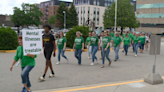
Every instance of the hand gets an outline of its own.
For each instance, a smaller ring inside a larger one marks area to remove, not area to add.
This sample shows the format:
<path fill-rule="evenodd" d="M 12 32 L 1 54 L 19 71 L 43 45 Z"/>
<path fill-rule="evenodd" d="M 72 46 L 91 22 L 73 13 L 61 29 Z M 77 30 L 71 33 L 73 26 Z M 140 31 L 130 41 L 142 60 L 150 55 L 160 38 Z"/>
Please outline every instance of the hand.
<path fill-rule="evenodd" d="M 105 51 L 107 51 L 107 48 L 105 48 Z"/>
<path fill-rule="evenodd" d="M 84 51 L 84 48 L 82 48 L 82 51 Z"/>
<path fill-rule="evenodd" d="M 55 54 L 56 50 L 56 48 L 54 51 Z"/>
<path fill-rule="evenodd" d="M 120 47 L 120 45 L 116 46 L 119 47 Z"/>
<path fill-rule="evenodd" d="M 102 49 L 100 48 L 100 46 L 98 50 Z"/>
<path fill-rule="evenodd" d="M 13 67 L 12 65 L 10 68 L 10 71 L 12 71 Z"/>
<path fill-rule="evenodd" d="M 63 48 L 63 52 L 64 51 L 67 49 Z"/>
<path fill-rule="evenodd" d="M 53 56 L 55 57 L 56 55 L 54 52 Z"/>
<path fill-rule="evenodd" d="M 72 50 L 75 51 L 75 49 Z"/>
<path fill-rule="evenodd" d="M 31 57 L 31 54 L 27 54 L 28 57 Z"/>

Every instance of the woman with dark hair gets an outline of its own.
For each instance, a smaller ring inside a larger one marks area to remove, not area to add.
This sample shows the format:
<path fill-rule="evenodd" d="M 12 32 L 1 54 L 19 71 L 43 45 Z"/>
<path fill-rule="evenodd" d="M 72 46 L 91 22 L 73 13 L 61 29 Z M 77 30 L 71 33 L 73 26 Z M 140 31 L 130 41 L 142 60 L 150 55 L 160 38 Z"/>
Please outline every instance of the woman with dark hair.
<path fill-rule="evenodd" d="M 21 64 L 22 72 L 21 73 L 22 83 L 24 86 L 22 91 L 20 92 L 31 92 L 31 88 L 30 90 L 31 84 L 29 78 L 29 74 L 32 69 L 34 68 L 35 64 L 35 59 L 34 58 L 38 57 L 35 55 L 29 54 L 25 55 L 27 56 L 23 55 L 23 47 L 22 40 L 22 36 L 19 36 L 18 41 L 20 46 L 17 48 L 17 51 L 12 64 L 10 68 L 10 71 L 12 71 L 14 64 L 20 59 L 21 60 Z"/>
<path fill-rule="evenodd" d="M 82 36 L 81 32 L 77 31 L 76 34 L 77 37 L 75 38 L 74 42 L 73 49 L 75 52 L 75 56 L 78 60 L 78 64 L 81 65 L 81 56 L 82 52 L 84 49 L 84 38 Z"/>
<path fill-rule="evenodd" d="M 94 65 L 94 59 L 95 61 L 95 58 L 98 63 L 98 59 L 95 55 L 97 52 L 99 48 L 100 50 L 100 43 L 98 37 L 97 37 L 95 32 L 92 32 L 92 35 L 91 40 L 89 44 L 89 47 L 91 44 L 92 48 L 92 63 L 89 65 Z"/>
<path fill-rule="evenodd" d="M 127 56 L 128 50 L 128 48 L 130 44 L 130 37 L 129 39 L 128 34 L 125 34 L 127 35 L 123 38 L 124 46 L 125 55 Z"/>
<path fill-rule="evenodd" d="M 143 32 L 141 36 L 140 35 L 141 47 L 141 53 L 143 53 L 144 47 L 146 42 L 146 38 Z"/>
<path fill-rule="evenodd" d="M 64 57 L 67 61 L 68 64 L 68 58 L 64 55 L 66 48 L 66 44 L 67 40 L 64 36 L 63 38 L 63 32 L 60 32 L 60 37 L 57 41 L 58 51 L 58 62 L 55 64 L 59 65 L 60 63 L 60 55 L 61 53 L 63 58 Z"/>
<path fill-rule="evenodd" d="M 87 47 L 88 51 L 88 59 L 92 58 L 91 57 L 91 52 L 92 46 L 89 46 L 88 48 L 89 43 L 91 39 L 92 33 L 90 31 L 86 40 L 85 45 Z"/>

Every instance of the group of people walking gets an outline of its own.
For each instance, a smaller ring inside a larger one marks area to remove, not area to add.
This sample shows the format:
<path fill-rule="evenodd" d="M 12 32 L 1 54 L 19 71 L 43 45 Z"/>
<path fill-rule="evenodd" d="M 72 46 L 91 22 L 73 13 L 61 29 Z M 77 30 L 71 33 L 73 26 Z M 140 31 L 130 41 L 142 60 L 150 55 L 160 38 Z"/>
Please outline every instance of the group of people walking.
<path fill-rule="evenodd" d="M 117 33 L 105 31 L 101 33 L 101 36 L 100 41 L 95 32 L 89 32 L 89 33 L 87 38 L 85 42 L 81 32 L 77 31 L 76 34 L 76 38 L 74 39 L 74 43 L 73 48 L 75 57 L 78 61 L 78 63 L 80 66 L 82 62 L 81 59 L 82 51 L 83 53 L 85 46 L 88 50 L 88 59 L 92 59 L 90 66 L 94 65 L 95 61 L 98 62 L 99 62 L 99 60 L 96 56 L 97 51 L 101 49 L 102 64 L 101 68 L 104 68 L 105 61 L 105 57 L 106 57 L 109 63 L 108 65 L 110 66 L 112 61 L 111 60 L 109 57 L 109 56 L 111 45 L 114 46 L 115 56 L 115 60 L 113 61 L 117 61 L 119 58 L 119 50 L 122 43 L 123 41 L 124 45 L 123 47 L 124 47 L 125 54 L 126 56 L 128 52 L 128 48 L 131 46 L 133 47 L 133 51 L 137 54 L 134 56 L 137 56 L 138 50 L 138 48 L 140 48 L 140 52 L 143 53 L 145 42 L 146 44 L 146 50 L 148 50 L 148 47 L 149 39 L 148 35 L 144 36 L 144 34 L 135 34 L 135 31 L 133 34 L 125 32 L 125 33 L 122 38 L 119 35 L 119 33 Z M 55 64 L 59 65 L 60 63 L 60 55 L 62 55 L 62 57 L 66 59 L 67 62 L 69 62 L 68 58 L 64 55 L 66 49 L 67 39 L 63 36 L 63 32 L 60 32 L 60 36 L 57 40 L 57 44 L 56 44 L 54 36 L 49 32 L 51 29 L 52 28 L 48 25 L 44 25 L 45 33 L 43 36 L 43 40 L 44 54 L 46 61 L 46 63 L 43 75 L 40 77 L 39 78 L 40 81 L 44 81 L 48 68 L 50 68 L 51 72 L 51 73 L 49 76 L 49 78 L 51 78 L 55 76 L 55 73 L 54 73 L 51 61 L 51 59 L 52 53 L 55 58 L 56 47 L 58 47 L 58 62 Z M 21 73 L 23 88 L 21 92 L 31 92 L 31 88 L 30 90 L 31 84 L 29 78 L 29 74 L 32 69 L 34 68 L 35 64 L 35 57 L 36 59 L 37 55 L 28 54 L 25 56 L 24 57 L 23 53 L 22 36 L 19 36 L 18 41 L 20 45 L 17 49 L 17 51 L 10 69 L 12 71 L 14 65 L 20 58 L 21 62 L 22 71 Z"/>

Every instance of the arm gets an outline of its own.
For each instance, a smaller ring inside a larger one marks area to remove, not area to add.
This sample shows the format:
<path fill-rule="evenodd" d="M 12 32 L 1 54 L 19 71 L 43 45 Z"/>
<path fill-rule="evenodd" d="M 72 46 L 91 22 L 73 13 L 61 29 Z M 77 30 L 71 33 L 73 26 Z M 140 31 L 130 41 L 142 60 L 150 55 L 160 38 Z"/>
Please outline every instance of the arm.
<path fill-rule="evenodd" d="M 13 60 L 13 62 L 10 68 L 10 70 L 11 72 L 14 65 L 16 62 L 16 60 Z"/>
<path fill-rule="evenodd" d="M 63 50 L 65 50 L 66 46 L 66 42 L 64 42 L 64 46 Z"/>
<path fill-rule="evenodd" d="M 100 41 L 98 41 L 98 48 L 100 51 Z"/>
<path fill-rule="evenodd" d="M 77 44 L 74 43 L 73 48 L 73 52 L 75 48 L 75 46 Z"/>
<path fill-rule="evenodd" d="M 82 43 L 82 52 L 84 49 L 84 43 Z"/>
<path fill-rule="evenodd" d="M 105 52 L 107 50 L 110 44 L 110 42 L 108 42 L 107 47 L 106 45 Z"/>
<path fill-rule="evenodd" d="M 85 47 L 87 47 L 87 40 L 85 43 Z"/>
<path fill-rule="evenodd" d="M 91 41 L 90 41 L 88 45 L 88 49 L 90 47 Z"/>
<path fill-rule="evenodd" d="M 54 54 L 56 50 L 56 45 L 55 40 L 53 41 L 54 47 Z"/>

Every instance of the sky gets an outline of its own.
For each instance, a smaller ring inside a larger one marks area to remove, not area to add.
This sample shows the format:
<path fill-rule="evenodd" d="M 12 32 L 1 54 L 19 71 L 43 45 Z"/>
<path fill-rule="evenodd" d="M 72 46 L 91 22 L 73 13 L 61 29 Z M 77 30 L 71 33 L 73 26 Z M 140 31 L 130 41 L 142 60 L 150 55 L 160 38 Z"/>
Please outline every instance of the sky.
<path fill-rule="evenodd" d="M 13 7 L 19 7 L 20 8 L 22 3 L 28 3 L 33 4 L 42 2 L 46 1 L 50 1 L 48 0 L 0 0 L 0 15 L 3 14 L 3 15 L 8 14 L 6 15 L 13 14 Z M 74 1 L 72 0 L 60 0 L 63 1 Z"/>

